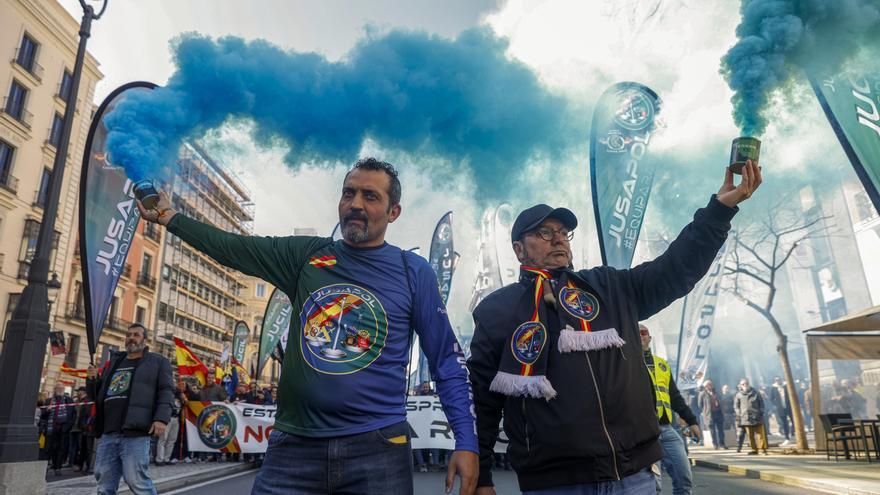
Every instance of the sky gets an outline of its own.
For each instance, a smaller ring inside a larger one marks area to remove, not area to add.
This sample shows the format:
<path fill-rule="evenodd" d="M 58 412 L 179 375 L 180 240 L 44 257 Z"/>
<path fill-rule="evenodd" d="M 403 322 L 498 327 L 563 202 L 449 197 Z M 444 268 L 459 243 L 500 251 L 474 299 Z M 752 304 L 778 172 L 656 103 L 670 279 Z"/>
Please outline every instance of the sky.
<path fill-rule="evenodd" d="M 168 42 L 181 33 L 196 32 L 213 37 L 235 35 L 250 40 L 260 37 L 289 51 L 318 53 L 331 61 L 343 60 L 366 37 L 394 29 L 420 31 L 451 39 L 472 28 L 487 29 L 507 42 L 506 56 L 532 70 L 546 91 L 571 103 L 570 126 L 587 129 L 595 99 L 610 85 L 619 81 L 640 81 L 661 95 L 663 129 L 648 151 L 661 161 L 642 238 L 650 241 L 675 235 L 696 208 L 704 205 L 721 184 L 731 140 L 740 134 L 731 117 L 731 92 L 719 72 L 721 56 L 735 43 L 739 3 L 733 0 L 457 1 L 431 2 L 423 0 L 340 1 L 268 0 L 249 2 L 222 0 L 152 1 L 112 0 L 104 17 L 94 24 L 88 50 L 97 58 L 105 75 L 96 92 L 99 100 L 119 85 L 138 79 L 164 84 L 173 71 Z M 255 232 L 262 235 L 289 235 L 295 227 L 311 227 L 328 236 L 337 220 L 336 205 L 346 163 L 291 165 L 284 163 L 287 150 L 282 143 L 267 147 L 253 142 L 245 126 L 216 130 L 205 140 L 252 191 L 256 206 Z M 367 140 L 360 155 L 374 154 L 399 163 L 403 185 L 403 216 L 389 228 L 388 240 L 404 249 L 419 246 L 426 255 L 434 225 L 446 211 L 453 210 L 455 247 L 463 256 L 454 277 L 449 305 L 453 326 L 468 334 L 472 325 L 466 309 L 473 288 L 480 215 L 486 205 L 467 173 L 450 175 L 440 183 L 427 171 L 441 169 L 464 170 L 468 167 L 437 156 L 403 153 Z M 814 98 L 806 91 L 805 81 L 794 81 L 789 94 L 776 96 L 771 103 L 773 118 L 763 138 L 762 159 L 766 177 L 765 195 L 778 195 L 794 182 L 823 180 L 817 171 L 832 173 L 841 181 L 855 178 Z M 507 200 L 520 207 L 539 202 L 572 208 L 582 222 L 573 245 L 576 268 L 598 264 L 588 179 L 588 133 L 584 133 L 581 145 L 574 145 L 561 156 L 537 158 L 526 163 L 527 176 L 542 178 L 511 186 Z M 60 0 L 79 19 L 77 0 Z M 649 254 L 642 248 L 636 262 Z"/>

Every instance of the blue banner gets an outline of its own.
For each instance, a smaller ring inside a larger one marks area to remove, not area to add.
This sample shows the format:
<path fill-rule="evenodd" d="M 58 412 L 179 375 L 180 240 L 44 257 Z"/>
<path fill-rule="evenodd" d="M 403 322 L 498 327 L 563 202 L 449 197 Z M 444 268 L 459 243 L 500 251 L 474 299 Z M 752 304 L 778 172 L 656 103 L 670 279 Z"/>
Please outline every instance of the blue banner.
<path fill-rule="evenodd" d="M 428 260 L 437 278 L 442 301 L 444 305 L 448 302 L 452 279 L 459 255 L 454 251 L 452 225 L 452 211 L 448 211 L 438 222 L 433 233 Z M 419 356 L 419 383 L 430 382 L 430 373 L 427 358 L 420 349 Z"/>
<path fill-rule="evenodd" d="M 656 125 L 655 119 L 660 109 L 661 102 L 655 92 L 643 85 L 632 82 L 620 82 L 605 90 L 598 102 L 592 119 L 590 146 L 590 169 L 593 206 L 603 264 L 622 269 L 630 268 L 645 214 L 654 178 L 654 164 L 643 160 Z"/>
<path fill-rule="evenodd" d="M 875 209 L 880 213 L 880 65 L 875 58 L 863 58 L 853 65 L 853 69 L 834 75 L 808 73 L 811 85 L 834 131 Z"/>
<path fill-rule="evenodd" d="M 124 273 L 127 255 L 140 218 L 132 189 L 133 184 L 122 167 L 114 165 L 106 150 L 107 129 L 104 124 L 104 117 L 132 92 L 150 91 L 157 86 L 147 82 L 133 82 L 116 89 L 102 102 L 92 120 L 84 153 L 80 186 L 79 223 L 79 235 L 87 340 L 90 354 L 94 355 L 120 276 Z"/>

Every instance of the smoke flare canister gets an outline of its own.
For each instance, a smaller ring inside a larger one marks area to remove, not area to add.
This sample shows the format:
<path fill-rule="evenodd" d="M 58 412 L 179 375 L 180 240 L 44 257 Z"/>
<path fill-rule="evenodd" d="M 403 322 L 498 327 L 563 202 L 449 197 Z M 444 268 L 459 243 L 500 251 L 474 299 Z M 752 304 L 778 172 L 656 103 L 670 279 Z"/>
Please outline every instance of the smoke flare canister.
<path fill-rule="evenodd" d="M 146 209 L 151 210 L 155 209 L 159 200 L 159 195 L 157 190 L 153 184 L 152 181 L 147 179 L 138 182 L 134 184 L 133 189 L 136 197 L 143 205 Z"/>
<path fill-rule="evenodd" d="M 733 140 L 731 151 L 729 169 L 736 174 L 741 174 L 742 169 L 746 164 L 747 159 L 757 163 L 759 158 L 761 143 L 759 139 L 752 137 L 740 137 Z"/>

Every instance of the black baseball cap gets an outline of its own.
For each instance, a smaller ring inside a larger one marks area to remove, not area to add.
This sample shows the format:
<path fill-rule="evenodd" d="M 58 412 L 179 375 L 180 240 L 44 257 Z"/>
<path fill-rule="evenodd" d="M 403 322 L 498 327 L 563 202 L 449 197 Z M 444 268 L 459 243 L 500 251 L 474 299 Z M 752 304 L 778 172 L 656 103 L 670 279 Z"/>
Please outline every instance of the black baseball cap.
<path fill-rule="evenodd" d="M 567 228 L 571 231 L 577 227 L 578 223 L 577 219 L 573 212 L 565 208 L 553 208 L 545 204 L 539 204 L 522 211 L 517 217 L 511 230 L 511 238 L 512 242 L 519 241 L 524 234 L 535 229 L 548 218 L 553 218 L 559 220 Z"/>

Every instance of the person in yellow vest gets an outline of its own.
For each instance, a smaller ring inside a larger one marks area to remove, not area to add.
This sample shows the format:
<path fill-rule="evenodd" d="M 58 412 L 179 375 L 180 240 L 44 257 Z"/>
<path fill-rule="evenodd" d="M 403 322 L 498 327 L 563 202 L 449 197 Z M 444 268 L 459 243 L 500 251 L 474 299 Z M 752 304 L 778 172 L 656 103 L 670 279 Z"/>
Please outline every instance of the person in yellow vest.
<path fill-rule="evenodd" d="M 639 329 L 645 362 L 654 385 L 656 400 L 656 408 L 660 429 L 660 439 L 663 455 L 660 465 L 672 479 L 673 495 L 688 495 L 692 493 L 692 472 L 683 440 L 676 430 L 672 422 L 673 412 L 686 422 L 687 428 L 684 434 L 698 438 L 700 434 L 700 429 L 695 415 L 687 405 L 677 388 L 668 363 L 665 359 L 653 355 L 650 349 L 651 336 L 649 330 L 644 324 L 640 324 Z M 661 493 L 660 468 L 655 465 L 653 470 L 656 478 L 657 492 Z"/>

